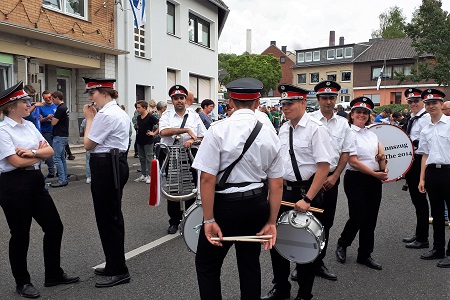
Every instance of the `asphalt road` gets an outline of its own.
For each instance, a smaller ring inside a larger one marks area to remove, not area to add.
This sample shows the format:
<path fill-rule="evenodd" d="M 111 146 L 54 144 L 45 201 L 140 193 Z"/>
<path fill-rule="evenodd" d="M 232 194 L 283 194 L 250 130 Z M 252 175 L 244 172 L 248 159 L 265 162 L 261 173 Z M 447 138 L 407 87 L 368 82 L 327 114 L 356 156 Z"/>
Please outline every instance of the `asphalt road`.
<path fill-rule="evenodd" d="M 44 279 L 42 247 L 42 232 L 39 226 L 33 221 L 28 259 L 29 270 L 34 284 L 41 292 L 41 299 L 199 299 L 194 262 L 194 255 L 188 251 L 183 239 L 179 236 L 160 245 L 129 259 L 127 263 L 132 277 L 131 283 L 105 289 L 94 288 L 96 277 L 93 273 L 93 267 L 104 262 L 104 258 L 96 226 L 89 185 L 82 181 L 76 181 L 63 188 L 49 190 L 59 210 L 65 228 L 62 247 L 62 266 L 67 273 L 80 275 L 82 281 L 78 284 L 48 288 L 43 287 Z M 382 271 L 373 270 L 356 263 L 357 241 L 348 250 L 347 264 L 337 263 L 334 254 L 335 244 L 347 218 L 347 208 L 346 199 L 341 185 L 337 214 L 330 236 L 330 246 L 325 262 L 329 269 L 338 275 L 338 281 L 332 282 L 320 278 L 316 279 L 313 293 L 317 299 L 450 299 L 450 269 L 436 268 L 437 261 L 425 261 L 418 258 L 423 250 L 406 249 L 401 239 L 412 234 L 414 226 L 414 211 L 408 193 L 401 190 L 402 182 L 384 184 L 383 191 L 383 199 L 377 224 L 374 258 L 384 266 Z M 148 207 L 148 185 L 131 181 L 139 174 L 133 171 L 124 193 L 123 206 L 126 228 L 126 251 L 128 252 L 166 236 L 166 231 L 168 226 L 165 203 L 158 207 Z M 0 277 L 0 299 L 23 299 L 15 293 L 14 281 L 10 271 L 7 254 L 9 235 L 9 231 L 3 214 L 0 214 Z M 233 247 L 223 266 L 222 275 L 223 299 L 239 299 L 238 277 Z M 262 274 L 262 289 L 264 294 L 270 289 L 272 277 L 269 256 L 266 252 L 261 254 Z M 296 297 L 297 286 L 293 283 L 292 300 Z M 450 238 L 450 229 L 445 232 Z"/>

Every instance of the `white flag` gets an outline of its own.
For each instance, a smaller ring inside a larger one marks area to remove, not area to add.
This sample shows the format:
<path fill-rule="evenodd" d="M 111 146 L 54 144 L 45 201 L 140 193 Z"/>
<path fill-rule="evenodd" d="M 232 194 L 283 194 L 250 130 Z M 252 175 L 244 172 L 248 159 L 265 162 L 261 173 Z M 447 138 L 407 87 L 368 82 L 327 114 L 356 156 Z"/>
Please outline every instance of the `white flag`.
<path fill-rule="evenodd" d="M 133 14 L 135 27 L 138 28 L 145 24 L 146 19 L 145 10 L 145 5 L 146 0 L 129 0 Z"/>
<path fill-rule="evenodd" d="M 377 82 L 377 90 L 379 90 L 381 82 L 383 76 L 384 64 L 380 72 Z"/>

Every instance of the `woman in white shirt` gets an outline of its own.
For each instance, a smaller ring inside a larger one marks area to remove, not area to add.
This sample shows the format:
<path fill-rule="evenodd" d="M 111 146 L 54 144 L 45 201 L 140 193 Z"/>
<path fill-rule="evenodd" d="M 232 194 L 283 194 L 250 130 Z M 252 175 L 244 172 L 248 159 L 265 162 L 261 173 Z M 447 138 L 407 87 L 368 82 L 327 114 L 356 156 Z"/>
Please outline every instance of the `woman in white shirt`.
<path fill-rule="evenodd" d="M 16 284 L 16 291 L 22 296 L 28 298 L 36 298 L 40 296 L 39 291 L 32 285 L 29 273 L 27 269 L 27 255 L 30 238 L 30 230 L 32 218 L 40 225 L 44 233 L 43 245 L 44 253 L 45 279 L 44 286 L 52 286 L 73 283 L 79 281 L 79 277 L 67 276 L 60 266 L 60 253 L 63 230 L 63 225 L 54 203 L 45 186 L 45 180 L 39 166 L 41 160 L 51 157 L 54 152 L 32 122 L 24 120 L 30 113 L 30 98 L 23 88 L 24 83 L 20 82 L 14 86 L 0 93 L 0 108 L 5 116 L 4 121 L 0 123 L 0 188 L 1 192 L 0 203 L 5 215 L 11 234 L 9 245 L 9 256 L 11 268 Z"/>
<path fill-rule="evenodd" d="M 344 189 L 348 200 L 349 214 L 349 218 L 339 239 L 336 251 L 336 257 L 339 262 L 344 263 L 346 259 L 346 248 L 351 244 L 359 231 L 359 244 L 357 262 L 377 270 L 381 270 L 382 266 L 372 259 L 371 255 L 374 247 L 374 233 L 377 221 L 378 213 L 382 196 L 382 181 L 386 180 L 388 176 L 386 166 L 383 147 L 379 142 L 377 136 L 366 128 L 371 122 L 370 114 L 374 106 L 373 102 L 367 97 L 357 97 L 351 103 L 351 111 L 348 117 L 351 128 L 352 128 L 356 147 L 356 153 L 350 153 L 347 169 L 344 178 Z"/>

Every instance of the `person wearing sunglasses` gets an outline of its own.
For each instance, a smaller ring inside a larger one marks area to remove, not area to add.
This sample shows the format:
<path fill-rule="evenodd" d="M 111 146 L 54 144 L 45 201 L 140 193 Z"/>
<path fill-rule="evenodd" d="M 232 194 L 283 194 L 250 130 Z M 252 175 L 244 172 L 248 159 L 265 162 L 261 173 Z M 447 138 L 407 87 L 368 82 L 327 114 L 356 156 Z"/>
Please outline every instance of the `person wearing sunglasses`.
<path fill-rule="evenodd" d="M 52 157 L 54 151 L 42 135 L 31 122 L 23 119 L 30 114 L 30 98 L 23 88 L 23 82 L 19 83 L 4 91 L 0 92 L 0 108 L 5 116 L 4 122 L 0 123 L 0 188 L 1 192 L 0 203 L 10 230 L 11 236 L 9 243 L 9 257 L 11 268 L 16 284 L 16 291 L 22 296 L 28 298 L 36 298 L 40 296 L 39 291 L 33 286 L 27 267 L 27 255 L 30 239 L 30 229 L 33 218 L 42 229 L 44 233 L 43 244 L 45 275 L 44 286 L 47 287 L 78 282 L 80 278 L 67 275 L 60 266 L 61 243 L 63 234 L 63 225 L 56 207 L 45 185 L 44 177 L 39 167 L 40 160 Z"/>
<path fill-rule="evenodd" d="M 166 110 L 162 115 L 159 121 L 159 132 L 161 136 L 161 143 L 171 146 L 175 143 L 179 143 L 185 147 L 191 147 L 194 141 L 201 140 L 206 133 L 206 129 L 199 115 L 192 109 L 186 109 L 187 99 L 189 94 L 186 88 L 181 85 L 175 85 L 170 88 L 168 93 L 172 101 L 173 109 Z M 175 234 L 182 218 L 182 213 L 179 202 L 167 201 L 167 209 L 169 217 L 169 223 L 168 234 Z M 158 152 L 158 158 L 161 167 L 167 154 L 165 148 Z M 195 199 L 185 201 L 185 208 L 187 209 L 193 204 Z M 197 172 L 193 171 L 194 184 L 197 184 Z M 176 139 L 178 135 L 180 138 Z"/>
<path fill-rule="evenodd" d="M 444 221 L 444 202 L 450 208 L 450 186 L 447 181 L 450 176 L 450 155 L 448 150 L 450 147 L 450 117 L 444 115 L 442 111 L 445 94 L 441 91 L 436 89 L 428 89 L 422 92 L 421 97 L 426 109 L 430 116 L 431 122 L 424 127 L 420 133 L 420 144 L 417 153 L 422 155 L 420 178 L 418 189 L 422 193 L 427 193 L 429 198 L 431 214 L 433 218 L 433 248 L 429 251 L 421 255 L 421 259 L 427 260 L 440 259 L 444 259 L 438 262 L 437 267 L 450 268 L 450 241 L 448 242 L 446 251 Z"/>
<path fill-rule="evenodd" d="M 361 96 L 354 99 L 351 103 L 351 111 L 348 118 L 354 137 L 354 141 L 356 145 L 356 151 L 350 154 L 344 179 L 344 190 L 348 200 L 349 219 L 347 221 L 338 241 L 336 252 L 337 261 L 344 264 L 346 260 L 346 250 L 352 243 L 359 231 L 359 246 L 358 250 L 357 263 L 365 265 L 376 270 L 381 270 L 382 266 L 371 257 L 374 247 L 374 236 L 380 204 L 382 197 L 382 182 L 388 178 L 388 172 L 386 166 L 386 160 L 384 154 L 384 149 L 378 139 L 377 135 L 366 128 L 371 123 L 370 118 L 370 114 L 374 106 L 373 102 L 369 98 Z"/>
<path fill-rule="evenodd" d="M 429 248 L 429 243 L 428 239 L 429 235 L 429 223 L 428 225 L 429 210 L 428 201 L 425 193 L 421 193 L 418 188 L 420 177 L 420 172 L 422 159 L 422 155 L 416 152 L 414 156 L 414 160 L 412 165 L 408 172 L 404 175 L 407 183 L 410 196 L 415 209 L 416 219 L 416 226 L 414 234 L 408 237 L 403 238 L 403 242 L 406 242 L 405 247 L 414 249 Z M 403 127 L 413 142 L 415 150 L 418 148 L 420 139 L 420 133 L 424 127 L 431 122 L 430 116 L 425 109 L 421 96 L 422 90 L 415 88 L 407 88 L 404 93 L 411 112 L 407 125 Z"/>

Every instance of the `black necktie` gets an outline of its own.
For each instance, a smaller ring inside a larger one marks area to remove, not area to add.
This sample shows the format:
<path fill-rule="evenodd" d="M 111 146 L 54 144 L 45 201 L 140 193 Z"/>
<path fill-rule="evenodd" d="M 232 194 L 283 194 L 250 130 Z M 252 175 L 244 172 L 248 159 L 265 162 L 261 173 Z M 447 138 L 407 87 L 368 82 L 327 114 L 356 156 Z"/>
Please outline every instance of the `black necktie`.
<path fill-rule="evenodd" d="M 413 122 L 417 119 L 419 118 L 416 116 L 415 116 L 411 118 L 410 119 L 408 123 L 407 129 L 406 131 L 408 135 L 409 136 L 412 129 Z"/>

